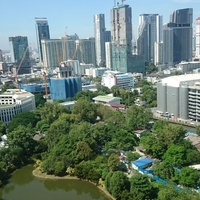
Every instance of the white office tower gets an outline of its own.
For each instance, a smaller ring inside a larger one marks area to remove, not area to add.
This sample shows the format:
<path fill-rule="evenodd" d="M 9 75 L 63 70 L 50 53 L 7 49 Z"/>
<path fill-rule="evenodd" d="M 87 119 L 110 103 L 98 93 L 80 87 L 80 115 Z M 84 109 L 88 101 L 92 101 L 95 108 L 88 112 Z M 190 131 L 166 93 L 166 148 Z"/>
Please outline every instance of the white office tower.
<path fill-rule="evenodd" d="M 163 42 L 158 42 L 160 43 L 156 42 L 155 41 L 154 48 L 154 65 L 158 65 L 163 63 Z"/>
<path fill-rule="evenodd" d="M 95 39 L 96 55 L 96 63 L 98 66 L 102 64 L 105 64 L 105 21 L 104 14 L 99 14 L 94 16 L 94 23 Z"/>
<path fill-rule="evenodd" d="M 111 42 L 106 42 L 105 45 L 106 60 L 106 68 L 111 69 L 112 65 L 112 46 Z"/>
<path fill-rule="evenodd" d="M 199 58 L 200 60 L 200 18 L 199 16 L 196 20 L 196 58 Z"/>
<path fill-rule="evenodd" d="M 154 52 L 155 46 L 154 48 L 155 43 L 158 43 L 157 47 L 158 46 L 159 48 L 159 43 L 161 43 L 163 35 L 162 32 L 163 20 L 162 16 L 161 16 L 157 14 L 143 14 L 139 16 L 139 26 L 138 35 L 139 33 L 138 42 L 138 55 L 140 55 L 144 56 L 145 62 L 152 62 L 150 61 L 154 60 Z"/>
<path fill-rule="evenodd" d="M 107 87 L 111 89 L 114 86 L 118 86 L 125 89 L 130 89 L 134 87 L 134 82 L 133 75 L 130 73 L 124 73 L 117 71 L 105 71 L 102 77 L 101 85 L 102 83 L 102 85 Z"/>

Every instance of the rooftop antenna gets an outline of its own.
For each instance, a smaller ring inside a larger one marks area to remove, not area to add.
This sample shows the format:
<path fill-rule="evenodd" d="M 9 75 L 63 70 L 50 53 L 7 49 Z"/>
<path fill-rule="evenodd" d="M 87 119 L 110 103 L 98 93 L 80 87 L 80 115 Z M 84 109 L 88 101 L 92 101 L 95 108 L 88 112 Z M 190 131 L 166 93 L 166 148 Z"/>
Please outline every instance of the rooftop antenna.
<path fill-rule="evenodd" d="M 114 7 L 116 7 L 116 0 L 114 0 Z"/>

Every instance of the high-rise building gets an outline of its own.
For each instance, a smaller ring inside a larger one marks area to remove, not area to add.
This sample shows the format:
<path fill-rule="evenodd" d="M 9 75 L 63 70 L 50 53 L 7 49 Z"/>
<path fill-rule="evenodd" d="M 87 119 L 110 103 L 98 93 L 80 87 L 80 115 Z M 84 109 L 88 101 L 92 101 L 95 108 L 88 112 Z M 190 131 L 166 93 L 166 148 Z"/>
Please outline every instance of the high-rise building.
<path fill-rule="evenodd" d="M 129 7 L 129 5 L 120 4 L 122 5 L 118 5 L 114 7 L 111 11 L 111 31 L 112 51 L 112 70 L 117 70 L 125 73 L 133 71 L 132 60 L 132 12 L 131 7 Z"/>
<path fill-rule="evenodd" d="M 193 33 L 192 29 L 193 17 L 193 9 L 191 8 L 185 8 L 187 9 L 182 9 L 174 11 L 170 18 L 170 22 L 163 27 L 163 63 L 166 64 L 171 65 L 179 63 L 182 61 L 191 61 L 192 59 L 192 39 Z"/>
<path fill-rule="evenodd" d="M 76 58 L 76 40 L 79 40 L 79 36 L 76 34 L 72 35 L 66 35 L 63 37 L 62 38 L 63 54 L 63 59 L 64 61 L 74 59 Z"/>
<path fill-rule="evenodd" d="M 111 31 L 105 31 L 105 42 L 111 42 Z"/>
<path fill-rule="evenodd" d="M 0 48 L 0 62 L 3 62 L 3 58 L 2 51 Z"/>
<path fill-rule="evenodd" d="M 200 18 L 199 16 L 196 20 L 196 57 L 199 58 L 200 58 Z"/>
<path fill-rule="evenodd" d="M 17 37 L 9 37 L 9 41 L 11 56 L 11 63 L 12 61 L 15 65 L 16 67 L 16 71 L 19 66 L 21 61 L 22 61 L 21 66 L 19 70 L 18 74 L 21 74 L 30 73 L 29 51 L 27 50 L 28 46 L 28 41 L 27 37 L 19 36 L 15 36 Z"/>
<path fill-rule="evenodd" d="M 36 35 L 37 39 L 38 50 L 39 58 L 42 63 L 43 59 L 42 52 L 42 47 L 41 40 L 50 39 L 49 25 L 48 24 L 47 18 L 35 18 Z"/>
<path fill-rule="evenodd" d="M 99 65 L 104 65 L 105 63 L 105 29 L 105 19 L 104 14 L 98 14 L 94 16 L 94 24 L 95 38 L 96 54 L 96 63 L 99 67 Z"/>
<path fill-rule="evenodd" d="M 96 63 L 96 59 L 95 42 L 95 38 L 91 38 L 93 37 L 86 39 L 80 39 L 78 40 L 79 44 L 79 56 L 77 56 L 77 59 L 79 59 L 79 62 L 82 63 L 89 64 L 93 64 L 95 67 Z"/>
<path fill-rule="evenodd" d="M 63 53 L 62 40 L 60 39 L 51 39 L 47 40 L 47 39 L 45 40 L 41 40 L 42 49 L 43 65 L 44 68 L 47 72 L 52 73 L 55 68 L 58 67 L 63 60 Z"/>
<path fill-rule="evenodd" d="M 160 43 L 162 40 L 162 27 L 163 23 L 162 20 L 162 16 L 161 16 L 157 14 L 143 14 L 139 16 L 139 31 L 138 29 L 139 34 L 137 35 L 139 35 L 137 43 L 138 43 L 138 55 L 143 55 L 146 63 L 148 63 L 154 60 L 155 53 L 154 49 L 155 43 Z"/>
<path fill-rule="evenodd" d="M 106 60 L 106 68 L 111 69 L 112 67 L 112 43 L 110 42 L 106 42 L 105 45 Z"/>

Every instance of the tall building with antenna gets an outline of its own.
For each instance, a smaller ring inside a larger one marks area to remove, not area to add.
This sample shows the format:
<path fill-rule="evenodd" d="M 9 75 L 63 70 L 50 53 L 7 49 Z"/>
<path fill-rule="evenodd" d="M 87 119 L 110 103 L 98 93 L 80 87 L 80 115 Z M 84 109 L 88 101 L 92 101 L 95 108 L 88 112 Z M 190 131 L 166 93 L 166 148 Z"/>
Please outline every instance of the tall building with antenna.
<path fill-rule="evenodd" d="M 37 39 L 38 51 L 40 63 L 41 62 L 43 61 L 42 48 L 41 40 L 50 39 L 50 35 L 48 22 L 47 18 L 35 18 L 36 35 Z"/>

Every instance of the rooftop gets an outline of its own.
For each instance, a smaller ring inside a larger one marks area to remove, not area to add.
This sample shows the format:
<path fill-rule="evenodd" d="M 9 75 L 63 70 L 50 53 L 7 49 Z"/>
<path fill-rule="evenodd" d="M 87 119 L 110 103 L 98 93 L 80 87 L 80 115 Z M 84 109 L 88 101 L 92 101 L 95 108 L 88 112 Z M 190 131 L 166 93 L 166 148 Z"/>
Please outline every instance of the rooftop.
<path fill-rule="evenodd" d="M 184 74 L 186 75 L 172 76 L 168 77 L 161 80 L 163 85 L 167 84 L 167 86 L 178 87 L 179 87 L 181 83 L 186 83 L 187 85 L 187 82 L 189 87 L 189 82 L 191 82 L 200 81 L 200 74 Z"/>
<path fill-rule="evenodd" d="M 147 158 L 141 158 L 133 162 L 134 165 L 138 167 L 141 167 L 148 164 L 152 164 L 153 162 L 151 159 Z"/>
<path fill-rule="evenodd" d="M 118 97 L 106 96 L 96 96 L 98 97 L 94 97 L 93 100 L 96 101 L 104 102 L 108 103 L 116 100 L 120 100 L 122 99 Z"/>

